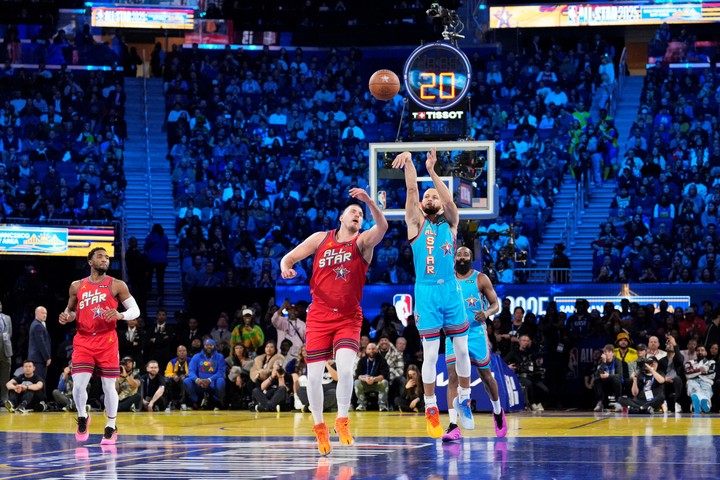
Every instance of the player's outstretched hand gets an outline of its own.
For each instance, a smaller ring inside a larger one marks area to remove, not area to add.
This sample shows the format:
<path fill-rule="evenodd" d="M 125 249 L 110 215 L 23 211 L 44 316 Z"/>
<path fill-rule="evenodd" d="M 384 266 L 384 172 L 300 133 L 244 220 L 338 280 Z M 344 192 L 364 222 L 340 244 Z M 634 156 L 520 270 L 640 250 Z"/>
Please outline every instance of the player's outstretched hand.
<path fill-rule="evenodd" d="M 434 146 L 427 154 L 426 165 L 427 172 L 430 173 L 434 171 L 434 167 L 437 161 L 436 150 Z"/>
<path fill-rule="evenodd" d="M 351 197 L 360 201 L 366 204 L 369 204 L 371 200 L 369 196 L 365 190 L 361 188 L 350 188 L 349 193 Z"/>
<path fill-rule="evenodd" d="M 291 268 L 289 269 L 285 269 L 281 271 L 281 275 L 283 279 L 290 279 L 294 278 L 297 274 L 295 270 Z"/>
<path fill-rule="evenodd" d="M 403 152 L 398 155 L 394 159 L 392 164 L 392 168 L 396 169 L 400 169 L 404 168 L 407 162 L 412 162 L 412 157 L 410 152 Z"/>

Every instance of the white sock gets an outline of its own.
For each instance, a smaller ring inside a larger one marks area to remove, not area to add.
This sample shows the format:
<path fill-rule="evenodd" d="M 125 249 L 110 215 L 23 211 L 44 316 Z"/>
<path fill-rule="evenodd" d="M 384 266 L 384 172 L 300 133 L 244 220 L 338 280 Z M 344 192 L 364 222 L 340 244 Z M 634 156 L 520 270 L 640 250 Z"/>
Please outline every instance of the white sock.
<path fill-rule="evenodd" d="M 72 375 L 73 381 L 73 400 L 75 403 L 77 409 L 78 417 L 87 417 L 86 405 L 88 397 L 87 388 L 92 376 L 90 373 L 76 373 Z"/>
<path fill-rule="evenodd" d="M 456 424 L 457 426 L 457 412 L 454 408 L 450 408 L 448 411 L 450 422 L 452 424 Z"/>
<path fill-rule="evenodd" d="M 335 356 L 336 361 L 335 366 L 338 376 L 338 383 L 336 387 L 336 395 L 338 412 L 337 416 L 341 418 L 348 417 L 354 385 L 353 373 L 354 374 L 353 368 L 354 360 L 357 354 L 353 350 L 346 348 L 341 348 L 336 351 Z"/>
<path fill-rule="evenodd" d="M 323 423 L 324 391 L 322 387 L 322 379 L 324 371 L 324 361 L 319 361 L 315 362 L 311 362 L 307 364 L 307 375 L 308 379 L 307 388 L 308 402 L 315 424 Z"/>
<path fill-rule="evenodd" d="M 459 403 L 461 403 L 470 398 L 471 390 L 471 388 L 459 387 Z"/>
<path fill-rule="evenodd" d="M 501 404 L 499 399 L 494 401 L 492 399 L 491 402 L 493 409 L 493 413 L 496 414 L 500 414 L 501 412 Z"/>
<path fill-rule="evenodd" d="M 118 394 L 115 388 L 115 378 L 103 378 L 101 379 L 105 400 L 104 399 L 107 419 L 107 426 L 114 428 L 116 427 L 116 421 L 119 399 Z"/>
<path fill-rule="evenodd" d="M 426 410 L 432 407 L 437 407 L 437 400 L 435 395 L 431 395 L 431 396 L 424 395 L 425 408 Z"/>

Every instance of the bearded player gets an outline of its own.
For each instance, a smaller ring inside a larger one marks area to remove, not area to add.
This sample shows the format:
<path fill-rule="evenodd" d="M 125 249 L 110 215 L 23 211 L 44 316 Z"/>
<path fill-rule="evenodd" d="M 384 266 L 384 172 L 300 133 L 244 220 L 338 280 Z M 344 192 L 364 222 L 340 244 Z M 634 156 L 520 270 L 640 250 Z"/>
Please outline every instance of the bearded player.
<path fill-rule="evenodd" d="M 488 276 L 472 268 L 473 255 L 470 249 L 466 247 L 459 247 L 455 255 L 455 273 L 462 291 L 465 306 L 470 324 L 468 343 L 471 364 L 477 368 L 483 384 L 492 404 L 495 430 L 498 437 L 504 437 L 508 431 L 504 413 L 500 403 L 497 383 L 491 372 L 491 357 L 485 325 L 486 320 L 492 315 L 496 314 L 500 309 L 497 295 Z M 462 439 L 462 434 L 457 424 L 457 411 L 454 407 L 454 401 L 458 394 L 458 378 L 455 366 L 455 356 L 452 342 L 446 339 L 446 360 L 449 378 L 447 390 L 447 400 L 449 408 L 450 424 L 446 432 L 442 437 L 443 442 L 456 441 Z"/>
<path fill-rule="evenodd" d="M 331 449 L 328 429 L 323 419 L 323 395 L 322 380 L 326 361 L 334 357 L 338 376 L 336 392 L 338 409 L 335 430 L 342 444 L 351 445 L 355 442 L 349 430 L 348 415 L 353 388 L 353 365 L 359 346 L 360 332 L 363 318 L 360 302 L 368 268 L 373 256 L 373 248 L 379 244 L 388 228 L 388 224 L 382 212 L 363 189 L 353 187 L 349 192 L 351 197 L 364 203 L 369 207 L 376 225 L 360 234 L 363 218 L 363 210 L 359 204 L 351 204 L 340 214 L 340 228 L 330 231 L 316 232 L 282 258 L 280 266 L 282 278 L 287 279 L 295 277 L 296 273 L 293 267 L 296 263 L 314 254 L 313 271 L 310 283 L 312 302 L 308 308 L 306 325 L 308 394 L 309 405 L 315 424 L 313 428 L 317 439 L 319 452 L 323 455 L 329 454 Z"/>
<path fill-rule="evenodd" d="M 459 216 L 458 208 L 453 201 L 452 194 L 435 171 L 437 159 L 435 147 L 427 154 L 425 167 L 435 186 L 426 190 L 420 202 L 416 169 L 410 152 L 403 152 L 394 159 L 392 168 L 403 169 L 407 188 L 405 214 L 408 238 L 411 242 L 416 276 L 415 290 L 416 306 L 416 321 L 422 342 L 424 359 L 422 369 L 427 432 L 431 438 L 439 438 L 444 434 L 440 422 L 435 389 L 441 330 L 452 340 L 456 356 L 456 368 L 460 386 L 459 395 L 453 406 L 458 412 L 461 425 L 468 430 L 475 429 L 470 398 L 470 380 L 471 368 L 468 347 L 468 335 L 469 325 L 460 288 L 454 273 L 454 256 Z"/>
<path fill-rule="evenodd" d="M 72 283 L 69 290 L 69 300 L 66 308 L 59 316 L 59 323 L 64 324 L 77 320 L 76 333 L 73 339 L 72 367 L 73 387 L 73 396 L 78 412 L 77 427 L 75 435 L 77 441 L 84 442 L 89 436 L 90 417 L 86 410 L 87 388 L 93 374 L 101 377 L 107 421 L 101 444 L 108 445 L 115 444 L 117 437 L 116 419 L 118 408 L 118 394 L 115 387 L 116 378 L 120 375 L 118 339 L 116 331 L 117 320 L 135 320 L 141 313 L 135 300 L 131 295 L 125 282 L 106 275 L 110 264 L 110 257 L 105 249 L 98 247 L 91 250 L 88 255 L 88 262 L 91 269 L 90 276 Z M 121 302 L 126 310 L 121 313 L 117 309 Z"/>

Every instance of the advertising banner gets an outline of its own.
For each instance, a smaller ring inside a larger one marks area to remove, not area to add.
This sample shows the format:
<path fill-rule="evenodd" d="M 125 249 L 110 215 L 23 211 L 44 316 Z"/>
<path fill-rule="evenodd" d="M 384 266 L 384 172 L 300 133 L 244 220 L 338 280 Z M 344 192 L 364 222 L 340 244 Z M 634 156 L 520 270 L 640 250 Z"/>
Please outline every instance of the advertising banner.
<path fill-rule="evenodd" d="M 714 23 L 720 21 L 720 3 L 702 2 L 704 3 L 660 4 L 632 3 L 614 4 L 567 4 L 545 5 L 503 6 L 490 7 L 490 28 L 567 27 L 593 26 L 644 25 L 659 25 L 663 23 Z"/>

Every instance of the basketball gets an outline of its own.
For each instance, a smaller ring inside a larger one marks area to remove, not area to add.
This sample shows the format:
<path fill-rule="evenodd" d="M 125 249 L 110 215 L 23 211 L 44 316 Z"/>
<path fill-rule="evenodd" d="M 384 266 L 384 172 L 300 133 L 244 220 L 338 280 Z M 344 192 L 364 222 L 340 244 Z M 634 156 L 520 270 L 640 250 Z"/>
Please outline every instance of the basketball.
<path fill-rule="evenodd" d="M 400 82 L 398 76 L 390 70 L 382 69 L 375 72 L 369 79 L 369 89 L 371 94 L 377 99 L 383 101 L 387 101 L 393 98 L 400 91 Z"/>

